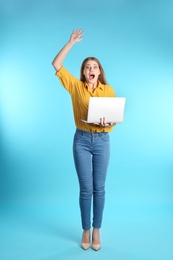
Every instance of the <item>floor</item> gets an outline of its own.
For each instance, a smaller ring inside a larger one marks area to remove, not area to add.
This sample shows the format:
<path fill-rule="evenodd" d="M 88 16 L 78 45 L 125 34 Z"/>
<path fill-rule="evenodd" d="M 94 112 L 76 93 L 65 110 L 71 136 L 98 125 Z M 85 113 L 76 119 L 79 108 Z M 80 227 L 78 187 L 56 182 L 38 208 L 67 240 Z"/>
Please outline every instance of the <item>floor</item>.
<path fill-rule="evenodd" d="M 0 260 L 76 260 L 80 259 L 109 260 L 173 260 L 173 215 L 169 206 L 153 205 L 152 207 L 148 205 L 126 205 L 117 201 L 113 204 L 108 202 L 105 208 L 103 226 L 101 230 L 102 248 L 97 253 L 91 249 L 85 251 L 80 246 L 80 242 L 82 231 L 80 225 L 80 216 L 77 202 L 73 200 L 73 195 L 70 201 L 59 199 L 59 202 L 54 200 L 40 201 L 34 201 L 19 203 L 14 203 L 7 207 L 2 205 L 0 217 Z"/>

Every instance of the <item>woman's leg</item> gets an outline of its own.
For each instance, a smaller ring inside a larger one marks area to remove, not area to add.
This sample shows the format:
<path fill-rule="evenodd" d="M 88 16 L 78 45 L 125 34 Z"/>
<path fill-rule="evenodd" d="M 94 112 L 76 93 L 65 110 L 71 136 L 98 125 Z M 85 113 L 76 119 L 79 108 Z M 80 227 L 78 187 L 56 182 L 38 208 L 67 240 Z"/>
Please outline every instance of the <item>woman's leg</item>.
<path fill-rule="evenodd" d="M 95 140 L 95 144 L 93 152 L 93 227 L 97 229 L 101 228 L 103 214 L 105 199 L 105 184 L 107 171 L 110 157 L 110 149 L 109 134 L 107 133 L 101 133 Z"/>
<path fill-rule="evenodd" d="M 92 172 L 92 156 L 90 150 L 90 139 L 92 139 L 88 136 L 83 135 L 79 132 L 80 133 L 76 132 L 74 137 L 73 150 L 74 160 L 77 173 L 79 182 L 80 190 L 79 202 L 80 206 L 81 214 L 82 226 L 84 230 L 89 230 L 91 226 L 91 204 L 93 191 Z"/>
<path fill-rule="evenodd" d="M 101 248 L 100 237 L 99 229 L 100 229 L 102 222 L 103 213 L 105 200 L 105 187 L 106 175 L 109 162 L 110 154 L 110 149 L 109 134 L 107 133 L 101 133 L 95 140 L 95 145 L 93 151 L 93 223 L 92 244 L 92 248 L 97 251 Z"/>

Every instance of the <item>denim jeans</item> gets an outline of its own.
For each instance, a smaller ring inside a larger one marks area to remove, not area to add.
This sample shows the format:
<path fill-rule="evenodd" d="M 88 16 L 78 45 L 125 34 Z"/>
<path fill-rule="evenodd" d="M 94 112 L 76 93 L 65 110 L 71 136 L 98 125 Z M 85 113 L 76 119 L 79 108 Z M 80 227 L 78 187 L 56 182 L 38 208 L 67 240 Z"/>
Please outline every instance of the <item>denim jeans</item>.
<path fill-rule="evenodd" d="M 74 160 L 79 182 L 80 192 L 79 201 L 81 213 L 82 227 L 85 230 L 89 230 L 91 226 L 91 208 L 93 204 L 93 217 L 92 226 L 95 228 L 100 228 L 102 223 L 102 219 L 105 200 L 105 183 L 107 170 L 109 162 L 110 154 L 110 148 L 109 133 L 105 132 L 97 133 L 99 132 L 89 132 L 77 129 L 74 136 L 73 146 L 73 150 Z"/>

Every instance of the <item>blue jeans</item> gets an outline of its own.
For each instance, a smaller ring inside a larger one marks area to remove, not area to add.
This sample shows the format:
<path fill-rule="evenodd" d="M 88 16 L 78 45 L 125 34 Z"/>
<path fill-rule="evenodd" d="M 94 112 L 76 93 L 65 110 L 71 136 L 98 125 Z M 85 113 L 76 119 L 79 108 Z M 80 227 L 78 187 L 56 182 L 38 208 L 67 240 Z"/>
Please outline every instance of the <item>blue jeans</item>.
<path fill-rule="evenodd" d="M 96 132 L 89 132 L 77 129 L 74 136 L 73 149 L 74 160 L 79 182 L 80 190 L 79 202 L 80 206 L 81 213 L 82 227 L 85 230 L 89 230 L 91 226 L 91 214 L 92 198 L 93 200 L 93 217 L 92 226 L 95 228 L 100 228 L 101 226 L 104 206 L 105 200 L 105 183 L 107 170 L 109 162 L 110 154 L 110 148 L 109 133 L 105 132 L 98 133 Z"/>

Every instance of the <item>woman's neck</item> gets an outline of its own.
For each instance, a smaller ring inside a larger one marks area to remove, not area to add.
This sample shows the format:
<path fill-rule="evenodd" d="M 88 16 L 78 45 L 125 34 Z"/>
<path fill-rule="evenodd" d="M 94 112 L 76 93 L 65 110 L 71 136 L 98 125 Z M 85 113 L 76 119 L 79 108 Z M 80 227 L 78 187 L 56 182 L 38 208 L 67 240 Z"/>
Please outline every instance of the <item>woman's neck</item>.
<path fill-rule="evenodd" d="M 88 83 L 89 87 L 92 92 L 94 92 L 94 91 L 98 84 L 96 81 L 95 83 L 91 84 L 92 83 Z"/>

